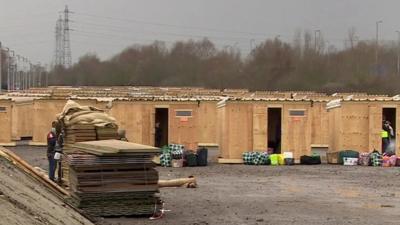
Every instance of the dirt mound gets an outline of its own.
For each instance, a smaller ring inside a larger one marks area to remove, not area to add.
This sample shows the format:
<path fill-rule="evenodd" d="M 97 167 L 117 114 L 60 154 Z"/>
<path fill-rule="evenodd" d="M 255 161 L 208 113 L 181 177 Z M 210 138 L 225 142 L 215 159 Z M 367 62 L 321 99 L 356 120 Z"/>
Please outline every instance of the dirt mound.
<path fill-rule="evenodd" d="M 42 184 L 34 180 L 8 161 L 0 156 L 0 225 L 20 225 L 24 224 L 39 225 L 63 225 L 92 225 L 94 224 L 67 205 L 59 198 L 55 195 Z"/>

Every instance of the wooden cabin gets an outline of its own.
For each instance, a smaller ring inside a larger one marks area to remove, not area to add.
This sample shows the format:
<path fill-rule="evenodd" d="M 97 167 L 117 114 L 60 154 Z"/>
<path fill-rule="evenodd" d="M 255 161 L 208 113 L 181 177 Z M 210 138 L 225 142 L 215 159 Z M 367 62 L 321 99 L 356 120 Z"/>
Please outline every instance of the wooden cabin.
<path fill-rule="evenodd" d="M 312 102 L 308 100 L 284 99 L 236 99 L 228 98 L 218 103 L 218 137 L 221 156 L 227 159 L 237 159 L 242 158 L 242 153 L 248 151 L 265 151 L 269 148 L 273 148 L 275 153 L 279 153 L 287 151 L 293 152 L 296 160 L 298 161 L 301 155 L 307 155 L 311 153 L 312 113 Z"/>
<path fill-rule="evenodd" d="M 110 110 L 110 114 L 115 117 L 119 124 L 120 128 L 126 130 L 127 139 L 134 142 L 154 146 L 161 147 L 169 143 L 183 144 L 186 148 L 195 150 L 199 143 L 208 143 L 213 144 L 217 143 L 216 125 L 217 123 L 216 100 L 185 99 L 181 98 L 173 98 L 147 100 L 143 99 L 119 100 L 112 101 L 112 107 Z M 158 129 L 159 134 L 156 138 L 156 129 Z M 158 142 L 156 139 L 160 139 Z"/>
<path fill-rule="evenodd" d="M 397 154 L 400 154 L 400 129 L 400 119 L 398 111 L 400 110 L 400 99 L 393 97 L 367 97 L 363 98 L 350 98 L 333 100 L 327 104 L 329 125 L 329 130 L 328 134 L 329 140 L 329 152 L 335 152 L 343 150 L 354 150 L 360 152 L 370 152 L 375 149 L 382 152 L 382 141 L 380 133 L 382 129 L 382 121 L 386 120 L 390 121 L 395 133 L 395 149 Z"/>

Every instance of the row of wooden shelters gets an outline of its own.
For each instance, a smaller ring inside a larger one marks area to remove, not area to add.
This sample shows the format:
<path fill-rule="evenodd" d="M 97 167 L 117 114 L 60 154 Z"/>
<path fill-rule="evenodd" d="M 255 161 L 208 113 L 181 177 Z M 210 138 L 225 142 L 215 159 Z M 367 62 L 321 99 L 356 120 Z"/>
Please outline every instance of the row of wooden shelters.
<path fill-rule="evenodd" d="M 383 117 L 391 121 L 395 128 L 400 126 L 397 111 L 399 98 L 380 95 L 370 95 L 363 93 L 338 93 L 333 95 L 311 92 L 281 92 L 271 91 L 253 92 L 243 89 L 238 90 L 232 89 L 221 90 L 197 88 L 152 87 L 51 87 L 34 89 L 23 92 L 11 93 L 0 99 L 0 121 L 4 127 L 0 132 L 0 143 L 5 144 L 28 137 L 32 138 L 31 145 L 42 145 L 46 143 L 46 136 L 56 115 L 61 112 L 67 100 L 72 99 L 83 105 L 93 106 L 105 110 L 117 119 L 120 129 L 125 129 L 128 140 L 148 145 L 160 145 L 170 143 L 180 143 L 191 149 L 195 149 L 199 143 L 219 146 L 222 158 L 234 159 L 241 158 L 244 151 L 264 151 L 270 147 L 276 152 L 292 151 L 297 159 L 302 155 L 311 154 L 313 148 L 322 148 L 332 151 L 346 150 L 367 151 L 374 149 L 381 149 L 380 131 Z M 156 137 L 156 125 L 163 131 L 161 137 Z M 396 137 L 396 146 L 397 152 L 400 144 Z M 160 143 L 156 143 L 157 138 L 161 139 Z M 397 138 L 400 132 L 396 132 Z"/>
<path fill-rule="evenodd" d="M 46 134 L 50 130 L 52 122 L 55 118 L 57 114 L 61 112 L 68 99 L 73 100 L 82 105 L 86 105 L 96 107 L 104 110 L 117 119 L 120 129 L 125 130 L 128 140 L 138 143 L 150 145 L 156 145 L 156 138 L 155 125 L 158 123 L 162 132 L 160 145 L 171 143 L 176 143 L 183 144 L 190 149 L 195 149 L 199 143 L 204 143 L 213 145 L 217 145 L 216 132 L 216 123 L 217 117 L 215 104 L 221 99 L 219 97 L 208 96 L 177 97 L 166 95 L 148 95 L 121 97 L 111 97 L 97 96 L 94 94 L 90 97 L 86 95 L 81 96 L 75 95 L 69 95 L 71 91 L 61 90 L 57 90 L 57 94 L 51 93 L 17 93 L 11 95 L 10 99 L 13 117 L 14 139 L 19 140 L 25 137 L 30 136 L 32 140 L 31 145 L 46 145 Z M 22 98 L 29 99 L 27 98 L 34 96 L 36 97 L 25 101 L 23 106 L 16 100 Z M 62 91 L 67 91 L 63 95 Z"/>

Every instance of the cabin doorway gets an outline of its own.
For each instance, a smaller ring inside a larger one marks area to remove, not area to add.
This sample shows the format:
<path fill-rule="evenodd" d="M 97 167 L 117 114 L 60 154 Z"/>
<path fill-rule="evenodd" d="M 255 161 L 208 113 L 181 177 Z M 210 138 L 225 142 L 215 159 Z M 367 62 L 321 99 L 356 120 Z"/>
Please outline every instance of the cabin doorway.
<path fill-rule="evenodd" d="M 168 121 L 169 117 L 168 108 L 156 108 L 155 117 L 155 142 L 155 147 L 160 147 L 160 148 L 166 145 L 168 145 L 168 125 L 169 127 Z"/>
<path fill-rule="evenodd" d="M 388 138 L 386 138 L 382 137 L 382 153 L 386 152 L 390 152 L 395 153 L 396 145 L 396 108 L 383 108 L 382 113 L 382 130 L 384 130 L 388 132 Z M 392 132 L 390 131 L 393 130 Z"/>
<path fill-rule="evenodd" d="M 273 153 L 278 154 L 282 153 L 281 152 L 281 143 L 282 137 L 281 139 L 282 119 L 281 117 L 282 113 L 282 109 L 280 108 L 268 108 L 268 119 L 267 117 L 268 123 L 268 148 L 273 149 Z"/>

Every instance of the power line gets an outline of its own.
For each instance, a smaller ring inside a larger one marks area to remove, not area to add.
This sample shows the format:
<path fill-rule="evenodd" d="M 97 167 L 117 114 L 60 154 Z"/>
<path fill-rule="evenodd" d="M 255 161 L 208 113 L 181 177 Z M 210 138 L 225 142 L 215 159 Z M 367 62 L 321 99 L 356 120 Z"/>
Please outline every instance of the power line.
<path fill-rule="evenodd" d="M 236 33 L 253 35 L 268 36 L 274 36 L 274 34 L 270 34 L 253 32 L 241 31 L 224 29 L 210 28 L 195 26 L 187 26 L 183 25 L 169 24 L 156 22 L 152 22 L 134 19 L 120 18 L 111 17 L 107 16 L 100 16 L 92 14 L 77 12 L 75 12 L 75 14 L 85 16 L 110 20 L 126 22 L 130 22 L 142 24 L 152 25 L 156 26 L 171 27 L 185 29 L 201 30 L 205 30 L 217 32 Z"/>
<path fill-rule="evenodd" d="M 114 37 L 126 40 L 145 41 L 151 41 L 151 42 L 159 40 L 159 41 L 163 41 L 167 43 L 171 43 L 174 44 L 180 40 L 169 40 L 161 39 L 163 40 L 157 39 L 140 39 L 136 37 L 115 34 L 115 32 L 111 33 L 106 33 L 102 32 L 92 31 L 86 28 L 86 29 L 82 28 L 82 30 L 78 29 L 74 29 L 73 31 L 75 35 L 77 34 L 81 36 L 86 36 L 82 34 L 84 34 L 94 36 L 101 38 L 107 38 L 104 36 L 113 37 Z M 237 45 L 245 46 L 249 46 L 250 42 L 250 40 L 245 40 L 245 43 L 239 41 L 225 42 L 227 41 L 221 42 L 217 40 L 216 40 L 211 41 L 215 44 L 228 45 L 236 44 Z M 195 38 L 198 40 L 201 40 L 205 38 L 209 38 L 210 37 L 198 36 L 190 36 L 188 37 Z M 223 40 L 225 39 L 220 39 Z"/>
<path fill-rule="evenodd" d="M 252 35 L 247 39 L 258 39 L 253 36 L 261 36 L 265 38 L 272 38 L 278 36 L 289 39 L 295 38 L 295 35 L 281 34 L 273 33 L 275 34 L 269 33 L 254 32 L 234 30 L 214 28 L 207 27 L 193 26 L 180 25 L 163 23 L 157 22 L 151 22 L 142 20 L 125 18 L 119 18 L 107 16 L 101 16 L 87 13 L 79 12 L 73 12 L 79 16 L 79 15 L 88 17 L 97 18 L 103 19 L 111 21 L 128 22 L 132 23 L 152 25 L 155 26 L 168 27 L 184 29 L 195 30 L 211 31 L 221 33 L 230 33 L 243 34 Z M 325 40 L 338 41 L 343 41 L 347 38 L 331 37 L 328 38 L 324 37 Z M 102 24 L 98 26 L 108 26 Z M 110 26 L 115 26 L 114 24 Z"/>
<path fill-rule="evenodd" d="M 74 29 L 73 31 L 74 35 L 76 35 L 88 37 L 95 37 L 108 40 L 111 38 L 115 38 L 123 40 L 136 41 L 141 43 L 136 43 L 139 44 L 145 44 L 142 42 L 152 42 L 159 41 L 171 44 L 175 44 L 179 41 L 175 40 L 168 41 L 168 40 L 147 39 L 141 39 L 134 37 L 123 35 L 110 34 L 110 33 L 95 32 L 86 30 L 85 31 Z M 224 42 L 225 43 L 220 43 L 221 47 L 227 46 L 227 45 L 231 47 L 232 43 L 228 43 Z M 214 45 L 218 44 L 215 42 L 213 42 Z M 236 43 L 237 46 L 241 44 L 237 43 Z M 149 43 L 144 43 L 147 44 Z"/>
<path fill-rule="evenodd" d="M 234 37 L 222 36 L 217 36 L 205 34 L 191 34 L 187 33 L 183 34 L 183 33 L 168 32 L 156 31 L 143 30 L 140 32 L 142 32 L 159 35 L 173 36 L 177 37 L 194 38 L 207 38 L 211 39 L 232 40 L 232 41 L 239 40 L 244 40 L 249 41 L 252 39 L 260 40 L 264 40 L 264 38 L 242 37 L 238 37 L 232 36 Z M 106 28 L 105 30 L 118 31 L 126 31 L 130 29 L 132 29 L 132 27 L 128 27 L 111 25 L 98 24 L 94 23 L 82 22 L 80 21 L 73 24 L 82 25 L 88 25 L 97 27 Z"/>

